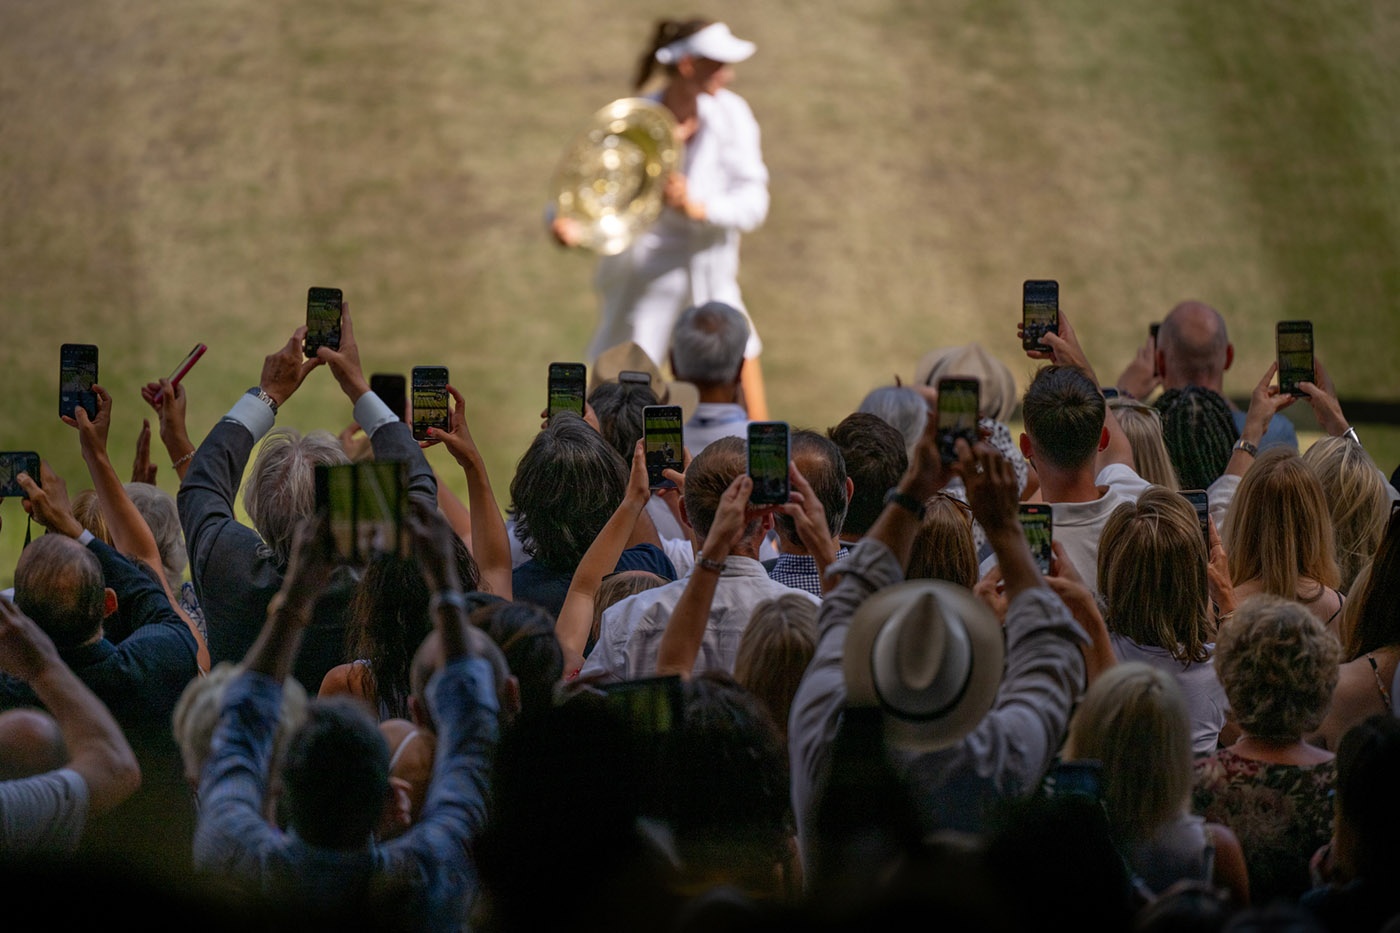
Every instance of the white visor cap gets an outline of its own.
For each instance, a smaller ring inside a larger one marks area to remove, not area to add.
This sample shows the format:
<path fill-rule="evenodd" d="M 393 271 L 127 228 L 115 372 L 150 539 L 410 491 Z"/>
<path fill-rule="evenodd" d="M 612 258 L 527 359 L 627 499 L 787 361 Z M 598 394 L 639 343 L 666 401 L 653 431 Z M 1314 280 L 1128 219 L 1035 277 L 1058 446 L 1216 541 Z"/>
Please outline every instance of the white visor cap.
<path fill-rule="evenodd" d="M 744 61 L 754 54 L 756 46 L 753 42 L 736 38 L 725 23 L 716 22 L 685 38 L 658 49 L 655 55 L 656 60 L 663 65 L 673 65 L 686 56 L 704 58 L 724 63 L 735 63 Z"/>

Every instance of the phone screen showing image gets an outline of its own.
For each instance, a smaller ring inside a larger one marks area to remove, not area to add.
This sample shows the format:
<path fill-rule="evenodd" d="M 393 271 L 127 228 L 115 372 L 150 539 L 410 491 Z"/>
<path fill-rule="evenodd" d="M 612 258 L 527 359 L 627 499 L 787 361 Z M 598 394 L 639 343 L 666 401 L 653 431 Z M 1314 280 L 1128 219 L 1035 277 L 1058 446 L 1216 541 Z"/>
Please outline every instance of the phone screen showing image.
<path fill-rule="evenodd" d="M 663 471 L 669 469 L 681 473 L 683 469 L 683 424 L 681 407 L 674 405 L 645 406 L 643 410 L 644 450 L 650 488 L 674 488 L 675 483 L 664 477 Z"/>
<path fill-rule="evenodd" d="M 419 366 L 413 368 L 411 393 L 412 413 L 412 436 L 418 440 L 429 440 L 428 428 L 435 427 L 445 431 L 449 430 L 448 383 L 448 369 L 444 366 Z"/>
<path fill-rule="evenodd" d="M 1314 382 L 1314 351 L 1312 322 L 1306 321 L 1281 321 L 1276 324 L 1276 337 L 1280 393 L 1302 397 L 1306 394 L 1297 387 L 1301 381 Z"/>
<path fill-rule="evenodd" d="M 1031 552 L 1042 574 L 1049 574 L 1051 570 L 1053 531 L 1053 518 L 1051 505 L 1044 503 L 1021 503 L 1019 507 L 1019 520 Z"/>
<path fill-rule="evenodd" d="M 0 453 L 0 498 L 18 497 L 27 499 L 27 494 L 16 478 L 21 472 L 26 473 L 37 484 L 41 484 L 40 463 L 37 453 L 30 451 L 9 451 Z"/>
<path fill-rule="evenodd" d="M 93 387 L 98 381 L 98 349 L 96 345 L 64 343 L 61 348 L 60 369 L 60 415 L 73 417 L 78 407 L 85 409 L 91 419 L 97 415 L 97 400 Z"/>
<path fill-rule="evenodd" d="M 790 458 L 789 445 L 789 425 L 785 422 L 771 421 L 767 422 L 751 422 L 747 429 L 747 470 L 753 484 L 749 502 L 757 505 L 780 504 L 787 502 L 789 497 L 788 463 Z"/>
<path fill-rule="evenodd" d="M 582 417 L 585 410 L 586 380 L 586 366 L 581 363 L 554 362 L 550 364 L 548 374 L 548 393 L 547 418 L 561 411 L 571 411 Z"/>
<path fill-rule="evenodd" d="M 317 466 L 316 497 L 318 507 L 328 508 L 332 535 L 338 556 L 347 563 L 363 567 L 376 556 L 387 554 L 407 556 L 408 548 L 404 517 L 407 500 L 407 463 L 395 461 L 368 460 L 355 463 Z"/>
<path fill-rule="evenodd" d="M 370 388 L 401 422 L 407 419 L 407 389 L 405 377 L 401 374 L 375 373 L 370 376 Z"/>
<path fill-rule="evenodd" d="M 978 440 L 979 381 L 971 378 L 945 378 L 938 381 L 938 426 L 941 457 L 945 463 L 953 463 L 957 458 L 955 442 L 961 436 L 970 446 Z"/>
<path fill-rule="evenodd" d="M 306 321 L 307 331 L 304 342 L 304 353 L 307 358 L 315 358 L 317 349 L 323 345 L 335 351 L 339 349 L 341 330 L 342 290 L 338 288 L 318 287 L 313 286 L 308 291 Z"/>
<path fill-rule="evenodd" d="M 1058 282 L 1054 280 L 1026 280 L 1023 284 L 1023 349 L 1030 350 L 1049 351 L 1050 347 L 1039 339 L 1046 333 L 1058 333 Z"/>
<path fill-rule="evenodd" d="M 602 684 L 600 688 L 606 696 L 608 704 L 634 729 L 642 736 L 655 737 L 665 736 L 680 723 L 683 710 L 683 695 L 680 677 L 675 674 Z"/>
<path fill-rule="evenodd" d="M 1202 489 L 1183 490 L 1182 494 L 1192 505 L 1202 532 L 1208 555 L 1210 547 L 1210 526 L 1211 520 L 1209 510 L 1209 500 L 1207 491 Z"/>

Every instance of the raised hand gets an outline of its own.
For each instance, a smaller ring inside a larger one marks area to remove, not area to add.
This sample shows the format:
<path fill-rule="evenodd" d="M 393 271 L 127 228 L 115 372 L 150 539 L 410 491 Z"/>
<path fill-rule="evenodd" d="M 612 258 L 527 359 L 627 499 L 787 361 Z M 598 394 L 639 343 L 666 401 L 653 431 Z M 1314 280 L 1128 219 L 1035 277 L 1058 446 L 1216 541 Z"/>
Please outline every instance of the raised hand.
<path fill-rule="evenodd" d="M 41 461 L 41 485 L 37 483 L 25 472 L 17 473 L 16 478 L 28 497 L 22 502 L 25 511 L 47 529 L 74 538 L 79 537 L 85 529 L 73 514 L 66 486 L 66 482 L 52 470 L 47 461 Z"/>
<path fill-rule="evenodd" d="M 293 333 L 287 342 L 275 352 L 266 356 L 258 386 L 280 406 L 286 402 L 302 383 L 310 372 L 325 361 L 319 357 L 306 359 L 304 355 L 304 342 L 308 327 L 301 325 Z M 348 326 L 348 320 L 343 328 L 342 341 Z"/>
<path fill-rule="evenodd" d="M 353 404 L 370 389 L 364 376 L 350 312 L 348 301 L 341 301 L 341 325 L 339 349 L 335 350 L 323 345 L 317 349 L 317 361 L 326 363 L 342 390 Z"/>
<path fill-rule="evenodd" d="M 72 417 L 62 416 L 64 422 L 78 429 L 83 456 L 106 455 L 111 420 L 112 402 L 110 394 L 98 385 L 94 385 L 93 390 L 97 405 L 96 417 L 90 419 L 85 409 L 79 406 Z"/>
<path fill-rule="evenodd" d="M 151 462 L 150 455 L 150 449 L 151 431 L 149 419 L 143 418 L 143 426 L 138 435 L 131 479 L 135 482 L 155 485 L 157 476 L 157 465 Z"/>

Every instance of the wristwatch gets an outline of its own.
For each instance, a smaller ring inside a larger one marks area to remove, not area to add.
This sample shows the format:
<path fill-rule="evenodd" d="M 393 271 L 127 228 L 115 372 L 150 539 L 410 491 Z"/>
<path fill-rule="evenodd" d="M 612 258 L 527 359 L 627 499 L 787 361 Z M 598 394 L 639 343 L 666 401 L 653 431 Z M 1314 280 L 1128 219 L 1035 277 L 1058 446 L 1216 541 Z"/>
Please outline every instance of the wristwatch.
<path fill-rule="evenodd" d="M 1258 447 L 1254 444 L 1249 442 L 1241 437 L 1235 444 L 1233 449 L 1237 450 L 1241 450 L 1247 453 L 1251 456 L 1257 456 L 1258 452 Z"/>
<path fill-rule="evenodd" d="M 908 511 L 921 521 L 926 517 L 926 506 L 916 498 L 900 491 L 897 487 L 892 487 L 887 492 L 884 498 L 884 504 L 894 503 Z"/>
<path fill-rule="evenodd" d="M 252 396 L 263 402 L 270 408 L 271 412 L 275 415 L 278 410 L 278 403 L 258 385 L 249 389 L 245 394 Z"/>

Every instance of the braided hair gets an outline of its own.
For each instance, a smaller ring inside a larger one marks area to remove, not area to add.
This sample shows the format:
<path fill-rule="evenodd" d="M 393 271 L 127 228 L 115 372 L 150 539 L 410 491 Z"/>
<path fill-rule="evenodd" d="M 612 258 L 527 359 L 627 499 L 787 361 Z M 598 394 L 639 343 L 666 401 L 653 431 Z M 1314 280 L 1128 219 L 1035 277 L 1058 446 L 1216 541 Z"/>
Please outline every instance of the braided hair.
<path fill-rule="evenodd" d="M 1182 389 L 1168 389 L 1156 400 L 1155 406 L 1161 414 L 1163 439 L 1182 489 L 1204 489 L 1222 475 L 1231 457 L 1233 446 L 1239 436 L 1229 404 L 1220 394 L 1202 387 L 1192 385 Z"/>

